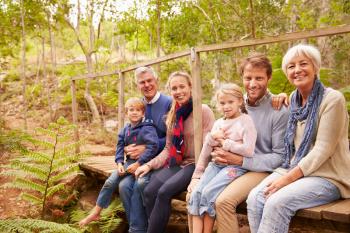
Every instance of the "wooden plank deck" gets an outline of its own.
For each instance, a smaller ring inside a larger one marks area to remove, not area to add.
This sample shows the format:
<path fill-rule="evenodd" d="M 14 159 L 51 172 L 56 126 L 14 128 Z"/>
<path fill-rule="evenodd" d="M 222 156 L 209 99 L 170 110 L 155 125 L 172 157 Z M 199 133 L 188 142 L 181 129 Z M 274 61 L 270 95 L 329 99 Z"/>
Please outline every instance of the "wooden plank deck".
<path fill-rule="evenodd" d="M 343 200 L 339 200 L 325 205 L 304 209 L 298 211 L 296 216 L 304 218 L 312 219 L 317 220 L 328 220 L 341 223 L 350 224 L 350 199 Z M 117 168 L 114 161 L 115 156 L 94 156 L 86 158 L 80 162 L 80 168 L 84 171 L 95 174 L 105 179 Z M 241 203 L 240 210 L 245 209 L 245 203 Z M 180 196 L 185 197 L 184 194 Z M 349 230 L 350 233 L 350 227 Z"/>

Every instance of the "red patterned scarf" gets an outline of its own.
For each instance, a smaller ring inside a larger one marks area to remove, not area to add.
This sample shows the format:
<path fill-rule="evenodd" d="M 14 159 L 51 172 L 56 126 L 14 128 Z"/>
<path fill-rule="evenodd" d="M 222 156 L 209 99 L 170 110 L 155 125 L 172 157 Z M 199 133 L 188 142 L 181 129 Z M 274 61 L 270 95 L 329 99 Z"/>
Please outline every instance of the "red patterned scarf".
<path fill-rule="evenodd" d="M 176 115 L 175 122 L 172 133 L 172 144 L 170 148 L 169 153 L 167 160 L 165 164 L 165 167 L 171 167 L 176 165 L 180 165 L 183 159 L 185 149 L 184 140 L 184 122 L 192 112 L 193 110 L 193 104 L 192 99 L 191 97 L 187 104 L 180 106 L 177 103 L 175 108 L 176 110 Z"/>

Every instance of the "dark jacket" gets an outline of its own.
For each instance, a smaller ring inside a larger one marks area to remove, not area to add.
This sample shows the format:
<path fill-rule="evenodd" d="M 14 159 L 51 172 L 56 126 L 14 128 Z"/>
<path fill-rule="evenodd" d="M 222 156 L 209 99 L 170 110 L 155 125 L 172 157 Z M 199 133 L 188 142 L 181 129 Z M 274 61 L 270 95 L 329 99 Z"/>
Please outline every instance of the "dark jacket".
<path fill-rule="evenodd" d="M 146 147 L 145 151 L 140 156 L 138 160 L 137 160 L 141 165 L 147 162 L 156 156 L 159 146 L 157 132 L 155 127 L 153 123 L 149 120 L 144 120 L 132 127 L 130 123 L 125 126 L 118 134 L 118 140 L 116 154 L 115 162 L 117 163 L 121 162 L 122 164 L 124 160 L 124 150 L 125 146 L 132 144 L 141 145 L 145 145 Z"/>

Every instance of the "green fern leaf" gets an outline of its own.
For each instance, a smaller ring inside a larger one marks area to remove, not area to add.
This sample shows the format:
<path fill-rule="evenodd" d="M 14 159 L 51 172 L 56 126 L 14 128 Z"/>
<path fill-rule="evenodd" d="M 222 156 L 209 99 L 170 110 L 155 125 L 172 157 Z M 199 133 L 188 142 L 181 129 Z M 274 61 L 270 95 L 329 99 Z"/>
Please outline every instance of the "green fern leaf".
<path fill-rule="evenodd" d="M 67 224 L 60 224 L 58 223 L 41 220 L 35 219 L 17 219 L 13 220 L 0 220 L 0 229 L 11 229 L 11 231 L 1 231 L 4 232 L 19 232 L 28 233 L 39 232 L 60 233 L 81 233 L 79 230 Z"/>
<path fill-rule="evenodd" d="M 28 193 L 22 193 L 21 196 L 21 198 L 30 202 L 36 205 L 42 205 L 43 201 L 43 200 L 35 196 Z"/>
<path fill-rule="evenodd" d="M 28 230 L 24 227 L 17 224 L 16 220 L 0 220 L 0 232 L 13 233 L 32 233 L 32 231 L 30 230 Z"/>
<path fill-rule="evenodd" d="M 48 172 L 49 171 L 45 170 L 38 168 L 40 167 L 34 166 L 31 164 L 21 162 L 23 161 L 18 160 L 11 162 L 11 165 L 13 168 L 20 169 L 26 172 L 33 177 L 38 178 L 41 180 L 46 180 L 44 179 L 48 176 Z"/>
<path fill-rule="evenodd" d="M 50 186 L 51 185 L 63 179 L 73 175 L 77 174 L 77 171 L 79 171 L 79 168 L 77 164 L 74 164 L 64 170 L 64 171 L 52 176 L 49 181 Z"/>
<path fill-rule="evenodd" d="M 50 138 L 55 139 L 57 136 L 58 135 L 57 132 L 49 129 L 46 129 L 39 127 L 35 129 L 35 132 L 39 134 L 46 135 L 44 136 L 49 136 Z"/>
<path fill-rule="evenodd" d="M 45 186 L 42 185 L 37 183 L 36 182 L 21 178 L 16 178 L 14 182 L 14 185 L 18 185 L 17 188 L 22 189 L 34 190 L 40 192 L 40 193 L 44 193 L 45 189 Z"/>
<path fill-rule="evenodd" d="M 46 154 L 46 153 L 30 151 L 27 151 L 22 154 L 27 158 L 32 159 L 30 160 L 42 163 L 46 163 L 50 162 L 51 158 L 51 155 Z"/>
<path fill-rule="evenodd" d="M 42 147 L 44 149 L 52 149 L 54 148 L 54 144 L 50 142 L 42 140 L 40 140 L 35 138 L 31 138 L 27 140 L 33 144 L 33 145 Z"/>
<path fill-rule="evenodd" d="M 76 147 L 81 145 L 82 143 L 82 141 L 78 141 L 80 142 L 69 143 L 71 144 L 66 145 L 62 148 L 56 151 L 56 156 L 59 157 L 63 156 L 70 152 L 75 150 Z"/>
<path fill-rule="evenodd" d="M 58 184 L 49 188 L 48 188 L 46 196 L 49 197 L 53 196 L 56 193 L 65 189 L 65 185 L 63 183 L 59 183 L 61 184 Z"/>

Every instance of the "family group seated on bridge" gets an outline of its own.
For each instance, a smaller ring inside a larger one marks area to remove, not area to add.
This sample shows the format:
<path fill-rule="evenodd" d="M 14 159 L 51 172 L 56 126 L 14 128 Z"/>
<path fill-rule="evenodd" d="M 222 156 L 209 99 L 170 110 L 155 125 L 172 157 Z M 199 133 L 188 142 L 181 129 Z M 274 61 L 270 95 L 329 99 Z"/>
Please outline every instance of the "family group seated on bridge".
<path fill-rule="evenodd" d="M 139 67 L 135 72 L 135 81 L 144 98 L 132 98 L 127 101 L 125 107 L 129 122 L 119 134 L 115 161 L 118 167 L 106 181 L 99 194 L 96 205 L 90 214 L 80 222 L 81 227 L 99 218 L 101 210 L 109 205 L 114 191 L 118 189 L 127 217 L 130 233 L 139 232 L 160 233 L 165 231 L 171 212 L 171 199 L 187 190 L 188 225 L 190 233 L 212 232 L 216 220 L 218 233 L 240 232 L 235 208 L 246 200 L 250 232 L 255 233 L 287 233 L 292 218 L 299 209 L 309 208 L 332 202 L 338 199 L 350 197 L 350 159 L 348 135 L 348 115 L 345 99 L 341 92 L 324 86 L 320 80 L 321 56 L 319 50 L 312 45 L 298 44 L 287 51 L 283 58 L 282 69 L 290 83 L 296 88 L 289 98 L 289 108 L 286 93 L 274 96 L 268 91 L 268 84 L 272 76 L 272 65 L 264 54 L 254 53 L 242 60 L 239 70 L 245 94 L 238 85 L 231 83 L 222 85 L 215 94 L 216 106 L 221 115 L 216 121 L 213 112 L 207 105 L 202 104 L 202 134 L 203 146 L 198 160 L 195 165 L 194 140 L 194 126 L 191 76 L 187 73 L 178 71 L 169 76 L 167 85 L 171 97 L 158 92 L 158 79 L 153 69 L 149 67 Z M 271 103 L 277 103 L 278 107 L 273 107 Z"/>

